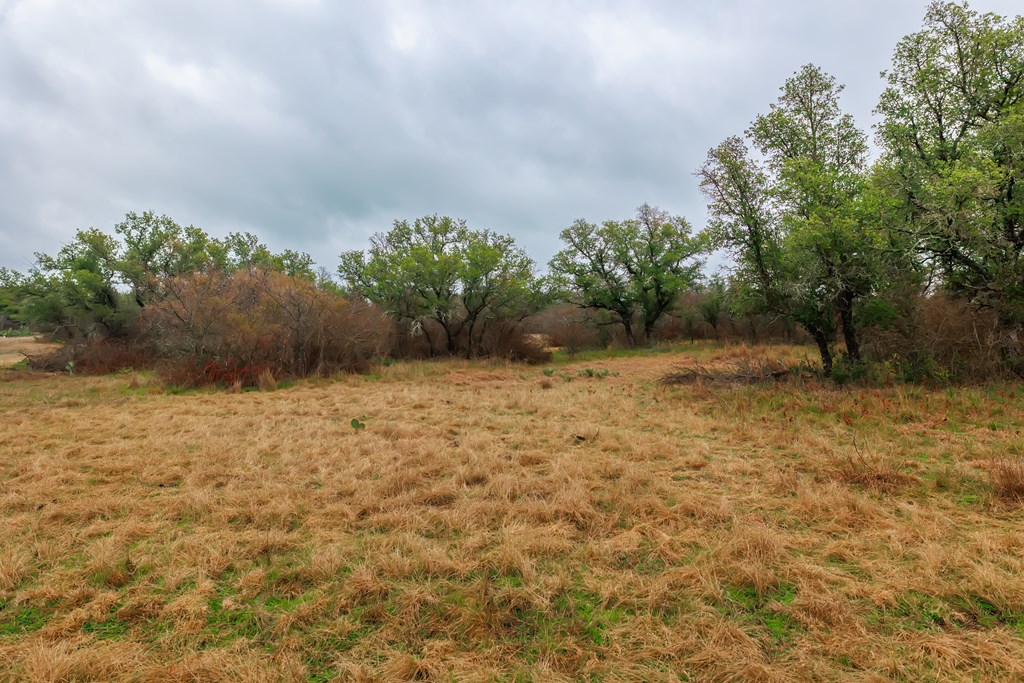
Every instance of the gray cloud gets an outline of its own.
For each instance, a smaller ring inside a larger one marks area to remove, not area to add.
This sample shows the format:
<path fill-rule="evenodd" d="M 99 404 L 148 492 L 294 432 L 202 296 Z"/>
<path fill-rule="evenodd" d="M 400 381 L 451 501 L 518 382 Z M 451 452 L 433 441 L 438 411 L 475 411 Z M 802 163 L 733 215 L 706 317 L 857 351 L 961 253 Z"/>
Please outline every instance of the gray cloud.
<path fill-rule="evenodd" d="M 702 224 L 705 210 L 693 174 L 707 150 L 767 107 L 785 78 L 806 62 L 818 63 L 848 85 L 844 104 L 867 129 L 895 41 L 921 24 L 925 0 L 841 2 L 731 0 L 713 3 L 577 1 L 544 2 L 241 0 L 150 3 L 139 0 L 0 0 L 0 265 L 26 268 L 34 251 L 54 251 L 80 227 L 110 228 L 129 210 L 153 209 L 218 234 L 247 228 L 275 247 L 306 250 L 332 270 L 339 250 L 364 247 L 370 233 L 387 228 L 393 219 L 437 212 L 465 217 L 473 225 L 511 233 L 542 263 L 558 248 L 557 232 L 579 216 L 597 219 L 628 216 L 640 202 L 653 202 Z M 1006 14 L 1017 13 L 1017 0 L 987 0 L 974 6 Z"/>

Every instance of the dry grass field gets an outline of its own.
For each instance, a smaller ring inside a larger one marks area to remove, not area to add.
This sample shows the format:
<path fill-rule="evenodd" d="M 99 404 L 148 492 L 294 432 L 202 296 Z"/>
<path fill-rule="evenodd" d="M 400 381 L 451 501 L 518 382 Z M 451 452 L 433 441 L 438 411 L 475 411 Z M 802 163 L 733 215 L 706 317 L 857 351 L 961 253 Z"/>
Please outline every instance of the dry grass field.
<path fill-rule="evenodd" d="M 804 379 L 775 384 L 661 386 L 657 379 L 693 354 L 712 366 L 747 352 L 698 346 L 691 351 L 598 357 L 541 367 L 458 363 L 395 364 L 372 375 L 303 382 L 273 391 L 171 393 L 150 378 L 129 374 L 92 378 L 6 373 L 0 388 L 0 681 L 354 681 L 1003 680 L 1024 678 L 1024 432 L 1024 387 L 839 389 Z M 770 353 L 802 357 L 808 350 L 775 347 Z"/>

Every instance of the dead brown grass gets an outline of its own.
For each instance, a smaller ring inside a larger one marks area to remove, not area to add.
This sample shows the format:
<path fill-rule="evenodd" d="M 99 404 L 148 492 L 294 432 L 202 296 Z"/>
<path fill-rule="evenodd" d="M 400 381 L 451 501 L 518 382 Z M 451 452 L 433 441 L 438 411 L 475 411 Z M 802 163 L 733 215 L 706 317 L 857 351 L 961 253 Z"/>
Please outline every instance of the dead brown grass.
<path fill-rule="evenodd" d="M 58 377 L 0 384 L 0 680 L 298 680 L 384 681 L 401 680 L 780 680 L 998 680 L 1024 677 L 1024 509 L 1000 503 L 988 474 L 996 463 L 1022 455 L 1022 389 L 1013 385 L 938 391 L 899 387 L 842 391 L 808 382 L 775 385 L 661 386 L 657 380 L 683 356 L 650 354 L 563 364 L 549 377 L 534 367 L 466 362 L 397 364 L 370 376 L 315 380 L 263 392 L 166 394 L 148 376 Z M 730 362 L 736 351 L 696 346 L 692 354 L 708 366 Z M 789 346 L 771 351 L 790 360 L 806 352 Z M 603 378 L 578 374 L 585 367 L 610 370 Z"/>
<path fill-rule="evenodd" d="M 1019 504 L 1024 503 L 1024 458 L 1016 457 L 1002 457 L 993 462 L 991 468 L 991 474 L 994 493 L 999 498 L 1008 502 Z"/>

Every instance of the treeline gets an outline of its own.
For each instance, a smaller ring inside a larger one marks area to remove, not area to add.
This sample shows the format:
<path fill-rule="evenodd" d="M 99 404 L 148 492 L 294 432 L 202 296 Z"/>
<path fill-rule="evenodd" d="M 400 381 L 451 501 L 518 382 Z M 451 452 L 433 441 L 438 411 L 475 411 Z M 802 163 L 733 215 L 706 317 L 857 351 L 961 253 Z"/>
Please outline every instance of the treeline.
<path fill-rule="evenodd" d="M 92 347 L 119 348 L 160 365 L 181 382 L 240 382 L 359 368 L 381 356 L 493 356 L 542 361 L 545 340 L 573 349 L 608 343 L 640 345 L 662 338 L 732 337 L 807 340 L 817 346 L 823 374 L 854 372 L 869 362 L 884 362 L 912 379 L 1024 372 L 1024 19 L 977 13 L 964 4 L 937 2 L 929 6 L 922 29 L 898 42 L 878 108 L 878 160 L 869 159 L 868 136 L 840 106 L 841 85 L 815 65 L 804 66 L 782 86 L 780 97 L 743 132 L 712 148 L 696 174 L 709 206 L 709 225 L 696 233 L 685 219 L 644 204 L 632 218 L 592 223 L 581 219 L 561 232 L 562 246 L 543 274 L 512 238 L 439 215 L 399 222 L 372 238 L 368 250 L 343 253 L 336 273 L 316 269 L 308 255 L 290 251 L 274 254 L 249 233 L 219 239 L 151 213 L 131 214 L 109 234 L 83 230 L 54 257 L 40 254 L 29 273 L 0 272 L 0 325 L 13 321 L 71 340 L 78 364 Z M 708 278 L 703 271 L 709 253 L 728 252 L 733 262 L 723 277 Z"/>

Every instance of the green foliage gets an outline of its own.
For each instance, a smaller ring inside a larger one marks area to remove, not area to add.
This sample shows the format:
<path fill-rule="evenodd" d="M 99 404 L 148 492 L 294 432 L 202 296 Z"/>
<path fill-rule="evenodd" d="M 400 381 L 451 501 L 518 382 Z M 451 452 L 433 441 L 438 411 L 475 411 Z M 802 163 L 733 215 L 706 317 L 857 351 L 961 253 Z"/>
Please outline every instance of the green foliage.
<path fill-rule="evenodd" d="M 0 267 L 0 335 L 11 332 L 10 326 L 21 323 L 19 315 L 20 309 L 20 302 L 24 294 L 24 278 L 18 273 L 9 269 Z"/>
<path fill-rule="evenodd" d="M 486 230 L 471 230 L 463 220 L 434 215 L 412 221 L 395 221 L 390 232 L 373 235 L 368 253 L 352 251 L 341 254 L 338 271 L 348 289 L 383 307 L 388 313 L 406 324 L 411 332 L 427 334 L 432 352 L 439 346 L 430 337 L 429 323 L 438 323 L 445 335 L 444 352 L 457 353 L 461 335 L 466 334 L 466 356 L 473 357 L 483 327 L 488 321 L 518 319 L 535 310 L 542 304 L 533 263 L 511 237 Z"/>
<path fill-rule="evenodd" d="M 699 279 L 702 262 L 697 258 L 707 250 L 703 237 L 691 235 L 691 226 L 684 218 L 672 216 L 656 207 L 645 204 L 638 208 L 636 218 L 619 221 L 608 220 L 599 225 L 580 219 L 560 234 L 567 246 L 555 255 L 549 266 L 554 287 L 579 306 L 604 311 L 612 316 L 611 322 L 622 326 L 630 343 L 635 346 L 639 341 L 633 318 L 640 315 L 645 337 L 649 342 L 655 323 L 675 305 L 681 293 L 693 287 Z"/>
<path fill-rule="evenodd" d="M 45 332 L 72 338 L 95 336 L 119 336 L 125 333 L 141 308 L 162 301 L 168 296 L 167 285 L 171 279 L 200 272 L 265 269 L 312 281 L 315 277 L 310 255 L 287 250 L 275 255 L 251 233 L 232 233 L 223 239 L 212 238 L 200 228 L 180 226 L 168 217 L 148 211 L 140 214 L 129 212 L 111 235 L 94 228 L 77 231 L 74 238 L 55 255 L 36 254 L 36 263 L 26 276 L 0 269 L 0 316 L 28 323 Z"/>
<path fill-rule="evenodd" d="M 996 312 L 1004 355 L 1010 358 L 1021 356 L 1024 327 L 1024 197 L 1019 189 L 1024 178 L 1024 18 L 1007 19 L 951 2 L 933 2 L 928 9 L 922 31 L 907 36 L 897 45 L 877 112 L 883 117 L 878 136 L 885 149 L 884 165 L 894 203 L 905 206 L 905 221 L 894 223 L 940 271 L 946 288 Z"/>
<path fill-rule="evenodd" d="M 728 250 L 737 261 L 733 274 L 736 307 L 740 313 L 766 313 L 786 316 L 803 326 L 817 342 L 826 374 L 831 370 L 833 341 L 838 320 L 851 359 L 860 360 L 855 305 L 875 292 L 878 255 L 868 218 L 868 206 L 863 205 L 867 148 L 865 136 L 838 106 L 843 87 L 818 67 L 807 64 L 784 84 L 781 95 L 766 114 L 758 116 L 745 134 L 762 158 L 756 159 L 743 139 L 732 136 L 711 151 L 699 172 L 702 190 L 709 201 L 708 239 L 715 246 Z"/>
<path fill-rule="evenodd" d="M 366 424 L 358 418 L 352 418 L 350 423 L 353 429 L 357 431 L 361 431 L 366 428 Z"/>
<path fill-rule="evenodd" d="M 187 274 L 207 268 L 212 262 L 211 251 L 216 252 L 217 246 L 204 231 L 192 226 L 183 228 L 165 215 L 157 216 L 154 212 L 148 211 L 141 214 L 128 213 L 123 221 L 115 226 L 114 231 L 121 239 L 123 247 L 116 256 L 116 267 L 123 283 L 129 287 L 138 305 L 143 306 L 162 297 L 160 285 L 164 278 Z"/>
<path fill-rule="evenodd" d="M 718 328 L 727 312 L 727 284 L 718 276 L 712 277 L 704 291 L 704 295 L 696 306 L 701 319 L 711 327 L 717 338 Z"/>
<path fill-rule="evenodd" d="M 597 369 L 589 367 L 577 370 L 577 376 L 580 377 L 603 379 L 609 376 L 618 376 L 618 372 L 612 372 L 605 368 L 599 368 Z"/>
<path fill-rule="evenodd" d="M 116 289 L 118 243 L 114 238 L 95 229 L 77 231 L 75 237 L 54 256 L 36 254 L 36 265 L 21 281 L 20 317 L 38 326 L 44 331 L 74 337 L 101 334 L 118 335 L 123 330 L 130 308 Z"/>

